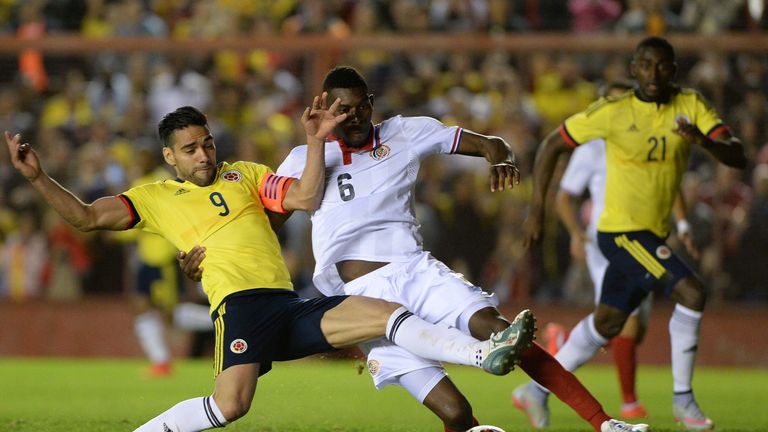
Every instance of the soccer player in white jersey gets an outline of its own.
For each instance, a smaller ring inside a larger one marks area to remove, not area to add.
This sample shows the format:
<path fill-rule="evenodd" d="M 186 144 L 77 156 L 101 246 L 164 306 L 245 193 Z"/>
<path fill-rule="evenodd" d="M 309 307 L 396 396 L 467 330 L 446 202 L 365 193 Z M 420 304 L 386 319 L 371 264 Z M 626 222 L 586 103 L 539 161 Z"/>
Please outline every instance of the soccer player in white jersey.
<path fill-rule="evenodd" d="M 312 213 L 312 237 L 316 266 L 313 279 L 315 285 L 325 295 L 352 293 L 398 302 L 428 321 L 446 324 L 483 339 L 510 324 L 496 308 L 497 299 L 471 283 L 423 250 L 418 222 L 413 211 L 413 192 L 421 160 L 432 154 L 459 154 L 485 157 L 490 165 L 490 190 L 495 191 L 510 188 L 519 181 L 514 154 L 502 138 L 481 135 L 458 127 L 449 127 L 432 118 L 395 116 L 376 125 L 371 122 L 374 98 L 362 76 L 352 67 L 335 67 L 326 76 L 322 88 L 333 98 L 341 99 L 340 111 L 348 117 L 333 130 L 335 135 L 326 146 L 326 188 L 320 207 Z M 449 379 L 440 363 L 420 358 L 382 339 L 361 346 L 368 356 L 368 367 L 377 388 L 392 384 L 401 386 L 442 419 L 446 431 L 464 431 L 478 423 L 467 400 Z M 539 345 L 533 344 L 519 356 L 521 369 L 546 386 L 598 431 L 646 431 L 647 425 L 635 426 L 611 419 L 584 386 Z M 292 151 L 276 172 L 284 176 L 299 175 L 303 168 L 307 146 L 299 146 Z M 205 252 L 197 248 L 186 253 L 185 273 L 190 274 Z"/>
<path fill-rule="evenodd" d="M 267 166 L 251 162 L 216 163 L 216 146 L 205 116 L 193 107 L 182 107 L 166 115 L 158 126 L 164 160 L 175 169 L 177 178 L 134 187 L 120 195 L 103 197 L 87 205 L 45 173 L 35 150 L 17 134 L 4 133 L 12 164 L 65 220 L 81 231 L 140 229 L 161 235 L 182 251 L 200 243 L 210 250 L 203 286 L 211 304 L 211 316 L 217 332 L 214 360 L 214 395 L 184 400 L 137 428 L 137 432 L 192 432 L 222 427 L 246 414 L 250 409 L 259 377 L 271 370 L 272 362 L 299 358 L 384 336 L 427 357 L 482 367 L 490 372 L 508 373 L 519 351 L 532 340 L 533 317 L 524 311 L 529 323 L 518 322 L 490 340 L 481 342 L 451 327 L 428 323 L 399 305 L 378 299 L 343 295 L 301 300 L 293 290 L 290 277 L 266 211 L 279 212 L 317 209 L 323 188 L 325 136 L 347 115 L 335 115 L 339 100 L 326 109 L 325 94 L 304 111 L 302 118 L 308 141 L 306 166 L 300 179 L 275 176 Z"/>

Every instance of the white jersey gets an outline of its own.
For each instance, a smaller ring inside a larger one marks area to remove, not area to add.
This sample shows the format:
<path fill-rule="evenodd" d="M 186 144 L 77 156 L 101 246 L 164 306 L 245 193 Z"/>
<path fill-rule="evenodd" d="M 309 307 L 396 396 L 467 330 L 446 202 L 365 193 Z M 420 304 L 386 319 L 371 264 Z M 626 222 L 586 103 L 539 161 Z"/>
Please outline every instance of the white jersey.
<path fill-rule="evenodd" d="M 432 118 L 395 116 L 375 126 L 370 144 L 356 152 L 343 152 L 338 141 L 326 142 L 326 186 L 321 207 L 312 214 L 312 241 L 316 265 L 313 281 L 318 290 L 327 295 L 343 294 L 343 284 L 334 265 L 344 260 L 360 260 L 380 262 L 405 262 L 422 251 L 422 240 L 414 210 L 414 187 L 422 160 L 431 154 L 453 154 L 458 150 L 462 129 L 458 127 L 449 127 Z M 306 159 L 306 146 L 295 147 L 277 170 L 278 175 L 301 177 Z"/>
<path fill-rule="evenodd" d="M 591 241 L 596 242 L 597 232 L 597 222 L 604 206 L 605 200 L 606 165 L 606 149 L 605 140 L 597 139 L 579 146 L 574 150 L 560 183 L 560 189 L 572 195 L 581 196 L 587 188 L 591 198 L 592 207 L 586 234 Z"/>

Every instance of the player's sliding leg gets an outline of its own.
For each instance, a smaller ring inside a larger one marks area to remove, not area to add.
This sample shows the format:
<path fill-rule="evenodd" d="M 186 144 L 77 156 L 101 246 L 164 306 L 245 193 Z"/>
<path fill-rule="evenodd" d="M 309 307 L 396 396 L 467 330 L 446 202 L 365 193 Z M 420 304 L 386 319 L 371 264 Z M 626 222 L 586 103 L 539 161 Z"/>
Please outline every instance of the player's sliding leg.
<path fill-rule="evenodd" d="M 196 432 L 213 428 L 222 428 L 227 424 L 245 415 L 249 410 L 255 391 L 260 367 L 258 363 L 234 365 L 225 369 L 216 377 L 214 393 L 212 396 L 189 399 L 179 403 L 138 428 L 134 432 Z"/>
<path fill-rule="evenodd" d="M 392 303 L 366 297 L 350 296 L 345 301 L 325 313 L 321 325 L 323 333 L 330 344 L 335 347 L 343 347 L 376 337 L 385 336 L 390 340 L 419 356 L 430 359 L 464 365 L 479 367 L 493 374 L 500 375 L 507 374 L 518 360 L 519 353 L 532 341 L 535 321 L 531 311 L 525 311 L 519 315 L 517 320 L 498 333 L 491 335 L 490 339 L 481 341 L 466 335 L 456 328 L 441 324 L 432 324 L 412 314 L 404 308 Z M 386 322 L 382 322 L 382 318 L 386 318 Z"/>

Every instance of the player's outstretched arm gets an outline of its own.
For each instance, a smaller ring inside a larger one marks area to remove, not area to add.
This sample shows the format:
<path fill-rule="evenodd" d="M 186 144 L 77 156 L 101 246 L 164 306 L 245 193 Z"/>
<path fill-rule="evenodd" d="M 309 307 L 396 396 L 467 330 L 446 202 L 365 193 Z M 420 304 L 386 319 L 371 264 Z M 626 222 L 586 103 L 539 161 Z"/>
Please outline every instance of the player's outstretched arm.
<path fill-rule="evenodd" d="M 42 168 L 38 157 L 34 149 L 27 143 L 21 143 L 20 133 L 13 136 L 5 130 L 5 138 L 10 154 L 12 164 L 65 220 L 80 231 L 88 231 L 99 229 L 121 230 L 126 228 L 131 220 L 131 215 L 124 203 L 117 197 L 103 197 L 90 204 L 86 204 L 46 174 Z"/>
<path fill-rule="evenodd" d="M 746 168 L 747 162 L 744 146 L 739 139 L 733 136 L 727 131 L 722 132 L 715 138 L 711 138 L 703 134 L 696 125 L 690 123 L 681 118 L 677 123 L 677 128 L 672 130 L 682 137 L 688 142 L 699 145 L 705 149 L 714 156 L 717 160 L 726 165 L 734 168 L 741 169 Z"/>
<path fill-rule="evenodd" d="M 525 248 L 529 247 L 540 239 L 542 228 L 544 213 L 545 196 L 559 155 L 566 152 L 572 151 L 572 148 L 560 134 L 558 129 L 554 129 L 543 141 L 537 151 L 535 158 L 533 172 L 533 193 L 529 213 L 524 224 L 523 242 Z"/>
<path fill-rule="evenodd" d="M 463 155 L 480 156 L 484 157 L 491 164 L 489 174 L 490 190 L 493 192 L 500 190 L 511 189 L 520 182 L 520 173 L 516 163 L 516 157 L 511 147 L 506 141 L 499 137 L 482 135 L 465 129 L 462 133 L 461 142 L 458 153 Z"/>
<path fill-rule="evenodd" d="M 306 108 L 301 118 L 307 137 L 307 159 L 301 178 L 291 184 L 282 203 L 283 209 L 287 211 L 296 210 L 314 211 L 319 207 L 323 194 L 325 182 L 325 138 L 332 133 L 334 127 L 346 119 L 346 114 L 335 115 L 342 100 L 338 99 L 328 108 L 326 104 L 327 94 L 325 91 L 321 96 L 315 96 L 312 106 Z"/>

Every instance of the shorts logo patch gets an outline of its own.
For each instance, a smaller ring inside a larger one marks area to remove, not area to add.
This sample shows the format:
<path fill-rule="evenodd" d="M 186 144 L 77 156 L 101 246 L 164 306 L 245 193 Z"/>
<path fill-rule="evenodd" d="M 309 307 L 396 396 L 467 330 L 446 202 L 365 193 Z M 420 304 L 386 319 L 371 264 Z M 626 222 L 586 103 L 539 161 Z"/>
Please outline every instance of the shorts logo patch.
<path fill-rule="evenodd" d="M 386 145 L 383 144 L 370 151 L 370 154 L 371 158 L 377 161 L 378 161 L 382 160 L 388 156 L 390 152 L 390 148 Z"/>
<path fill-rule="evenodd" d="M 225 181 L 230 182 L 239 182 L 242 178 L 242 176 L 240 172 L 236 170 L 230 170 L 221 174 L 220 178 Z"/>
<path fill-rule="evenodd" d="M 236 354 L 239 354 L 243 353 L 247 350 L 248 346 L 246 342 L 242 339 L 236 339 L 231 343 L 230 348 L 231 351 Z"/>
<path fill-rule="evenodd" d="M 372 376 L 376 376 L 380 371 L 380 364 L 378 360 L 372 359 L 367 362 L 367 365 L 369 372 Z"/>
<path fill-rule="evenodd" d="M 671 251 L 668 246 L 663 245 L 659 246 L 656 250 L 656 256 L 660 259 L 665 260 L 671 257 Z"/>

